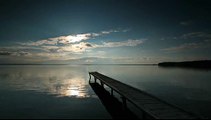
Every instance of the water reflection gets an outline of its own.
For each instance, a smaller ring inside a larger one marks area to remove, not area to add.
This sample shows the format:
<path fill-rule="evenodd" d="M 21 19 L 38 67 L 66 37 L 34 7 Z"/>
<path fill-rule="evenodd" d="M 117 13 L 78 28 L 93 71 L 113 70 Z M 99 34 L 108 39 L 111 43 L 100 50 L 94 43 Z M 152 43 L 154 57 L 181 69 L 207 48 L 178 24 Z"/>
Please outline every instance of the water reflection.
<path fill-rule="evenodd" d="M 154 95 L 168 102 L 173 103 L 187 110 L 192 112 L 199 113 L 210 118 L 211 118 L 209 111 L 211 111 L 211 80 L 210 82 L 211 75 L 211 71 L 203 71 L 186 69 L 174 68 L 163 68 L 156 66 L 127 66 L 97 65 L 93 65 L 89 66 L 1 66 L 0 73 L 0 93 L 5 90 L 20 91 L 35 91 L 41 93 L 55 96 L 59 99 L 62 97 L 66 97 L 79 100 L 78 98 L 82 98 L 84 101 L 84 98 L 96 98 L 95 94 L 90 87 L 88 81 L 89 78 L 88 73 L 90 71 L 97 71 L 104 74 L 121 81 L 132 86 L 145 91 Z M 90 111 L 90 107 L 87 107 L 87 110 Z M 79 111 L 83 110 L 80 107 L 79 107 Z M 1 100 L 0 104 L 4 105 Z M 57 104 L 57 100 L 55 100 L 55 104 Z M 93 103 L 92 106 L 96 104 L 98 103 Z M 102 108 L 95 110 L 98 111 Z M 12 102 L 8 102 L 9 105 Z M 0 96 L 0 101 L 2 98 Z M 59 108 L 57 105 L 57 109 Z M 7 113 L 11 113 L 10 111 Z M 78 113 L 79 115 L 82 113 Z"/>
<path fill-rule="evenodd" d="M 58 97 L 65 97 L 63 96 L 82 98 L 90 97 L 91 96 L 90 89 L 88 85 L 86 73 L 80 70 L 80 67 L 76 69 L 75 69 L 71 67 L 71 69 L 68 69 L 68 67 L 64 67 L 60 68 L 58 65 L 56 68 L 52 66 L 44 67 L 31 66 L 31 67 L 24 66 L 20 68 L 16 67 L 12 69 L 6 67 L 1 69 L 4 70 L 0 72 L 0 79 L 1 87 L 9 87 L 9 89 L 20 90 L 31 90 L 44 93 L 51 94 L 52 94 Z"/>
<path fill-rule="evenodd" d="M 90 95 L 88 93 L 87 89 L 88 87 L 84 79 L 83 79 L 79 77 L 78 78 L 68 79 L 64 81 L 69 81 L 63 84 L 55 84 L 52 90 L 51 89 L 51 93 L 55 93 L 58 94 L 59 97 L 67 96 L 71 97 L 75 97 L 80 98 L 90 97 Z"/>
<path fill-rule="evenodd" d="M 46 66 L 30 66 L 0 66 L 0 119 L 4 118 L 21 119 L 33 118 L 38 119 L 42 118 L 47 119 L 56 118 L 61 119 L 103 119 L 103 118 L 107 119 L 111 118 L 109 114 L 94 93 L 88 83 L 88 72 L 86 66 Z"/>

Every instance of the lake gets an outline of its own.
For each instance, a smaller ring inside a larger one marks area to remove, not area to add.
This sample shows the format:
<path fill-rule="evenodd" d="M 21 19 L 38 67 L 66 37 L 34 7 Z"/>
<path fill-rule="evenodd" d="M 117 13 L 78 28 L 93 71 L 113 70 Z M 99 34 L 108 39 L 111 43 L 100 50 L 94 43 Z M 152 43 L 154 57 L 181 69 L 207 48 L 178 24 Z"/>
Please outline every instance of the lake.
<path fill-rule="evenodd" d="M 157 97 L 172 104 L 176 105 L 188 111 L 204 117 L 211 118 L 210 112 L 211 110 L 211 71 L 209 70 L 188 69 L 180 68 L 167 68 L 150 65 L 0 65 L 0 118 L 72 118 L 85 118 L 89 119 L 96 118 L 103 118 L 107 119 L 112 118 L 103 105 L 98 97 L 89 85 L 89 80 L 88 71 L 97 71 L 108 76 L 147 92 L 152 94 Z"/>

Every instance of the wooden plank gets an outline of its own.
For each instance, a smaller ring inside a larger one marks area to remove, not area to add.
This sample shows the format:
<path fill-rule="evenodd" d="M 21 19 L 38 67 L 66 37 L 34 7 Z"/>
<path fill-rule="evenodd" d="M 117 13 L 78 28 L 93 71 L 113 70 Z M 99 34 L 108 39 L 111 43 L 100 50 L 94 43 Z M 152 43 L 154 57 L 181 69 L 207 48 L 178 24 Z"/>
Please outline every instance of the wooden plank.
<path fill-rule="evenodd" d="M 114 79 L 97 72 L 89 72 L 89 74 L 94 76 L 94 79 L 98 79 L 103 84 L 105 84 L 115 91 L 119 93 L 121 96 L 125 98 L 132 103 L 138 108 L 141 110 L 142 110 L 151 116 L 157 119 L 169 119 L 167 118 L 174 119 L 195 119 L 199 118 L 181 109 L 163 101 L 145 92 L 130 86 Z"/>

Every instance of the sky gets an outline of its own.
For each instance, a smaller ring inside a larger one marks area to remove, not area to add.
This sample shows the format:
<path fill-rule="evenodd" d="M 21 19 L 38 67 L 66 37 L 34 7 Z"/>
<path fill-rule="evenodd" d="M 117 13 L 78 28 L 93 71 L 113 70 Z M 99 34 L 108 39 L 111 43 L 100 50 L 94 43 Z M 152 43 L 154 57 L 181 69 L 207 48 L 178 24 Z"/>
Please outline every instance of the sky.
<path fill-rule="evenodd" d="M 166 61 L 182 61 L 211 59 L 211 0 L 0 0 L 0 64 L 154 64 Z"/>

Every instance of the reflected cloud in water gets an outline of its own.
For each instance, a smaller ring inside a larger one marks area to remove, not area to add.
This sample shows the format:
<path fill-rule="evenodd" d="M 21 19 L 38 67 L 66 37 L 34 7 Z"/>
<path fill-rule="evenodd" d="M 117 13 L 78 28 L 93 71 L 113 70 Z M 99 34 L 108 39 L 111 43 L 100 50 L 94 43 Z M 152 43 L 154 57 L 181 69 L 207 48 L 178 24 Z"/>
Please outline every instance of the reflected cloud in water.
<path fill-rule="evenodd" d="M 3 71 L 0 72 L 0 77 L 1 81 L 0 82 L 2 87 L 11 87 L 8 89 L 21 90 L 30 90 L 54 95 L 58 97 L 70 97 L 85 98 L 89 97 L 93 95 L 91 92 L 87 79 L 86 73 L 79 68 L 75 68 L 75 70 L 72 66 L 69 70 L 68 67 L 59 68 L 58 66 L 57 68 L 51 67 L 36 67 L 32 66 L 34 67 L 23 67 L 23 69 L 14 68 L 14 69 L 3 68 Z"/>

